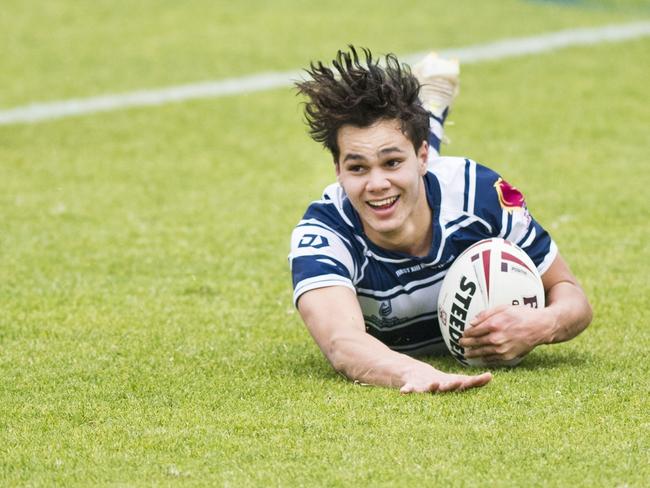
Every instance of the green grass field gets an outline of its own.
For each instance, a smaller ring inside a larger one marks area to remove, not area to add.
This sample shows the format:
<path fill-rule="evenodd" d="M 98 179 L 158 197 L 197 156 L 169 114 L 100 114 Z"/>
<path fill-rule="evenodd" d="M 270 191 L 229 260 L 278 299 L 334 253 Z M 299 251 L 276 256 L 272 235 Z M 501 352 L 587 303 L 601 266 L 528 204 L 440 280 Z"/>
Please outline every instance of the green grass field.
<path fill-rule="evenodd" d="M 620 43 L 602 44 L 465 66 L 446 153 L 469 156 L 498 170 L 526 193 L 531 212 L 549 229 L 590 297 L 596 315 L 592 326 L 574 342 L 537 349 L 515 370 L 498 370 L 488 387 L 459 394 L 402 396 L 395 390 L 358 386 L 337 375 L 326 362 L 293 309 L 287 259 L 290 232 L 307 206 L 334 177 L 329 156 L 307 137 L 297 97 L 288 89 L 89 115 L 39 123 L 0 125 L 0 486 L 186 485 L 205 486 L 647 486 L 650 482 L 650 312 L 650 254 L 648 57 L 650 37 Z M 650 19 L 646 1 L 500 1 L 412 2 L 396 11 L 394 2 L 292 1 L 192 2 L 23 2 L 8 0 L 0 10 L 0 111 L 29 103 L 120 92 L 305 66 L 311 59 L 328 58 L 349 42 L 398 53 L 455 47 L 570 28 Z M 451 358 L 430 358 L 436 368 L 463 371 Z"/>

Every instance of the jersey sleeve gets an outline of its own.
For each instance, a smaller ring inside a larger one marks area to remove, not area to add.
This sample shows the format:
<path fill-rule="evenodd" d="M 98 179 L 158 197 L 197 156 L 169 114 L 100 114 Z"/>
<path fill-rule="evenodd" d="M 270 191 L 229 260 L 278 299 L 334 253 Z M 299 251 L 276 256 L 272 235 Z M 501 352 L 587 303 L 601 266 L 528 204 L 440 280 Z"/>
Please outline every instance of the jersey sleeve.
<path fill-rule="evenodd" d="M 514 243 L 526 252 L 535 264 L 541 276 L 548 269 L 557 255 L 557 246 L 547 231 L 533 218 L 528 209 L 523 193 L 517 188 L 506 181 L 497 173 L 476 163 L 476 175 L 475 200 L 478 214 L 492 226 L 494 236 L 499 237 Z"/>
<path fill-rule="evenodd" d="M 293 283 L 293 301 L 296 306 L 301 295 L 310 290 L 331 286 L 345 286 L 354 290 L 353 280 L 354 274 L 354 262 L 351 251 L 351 246 L 348 240 L 324 224 L 317 222 L 307 222 L 303 221 L 294 229 L 291 239 L 291 249 L 289 260 Z"/>

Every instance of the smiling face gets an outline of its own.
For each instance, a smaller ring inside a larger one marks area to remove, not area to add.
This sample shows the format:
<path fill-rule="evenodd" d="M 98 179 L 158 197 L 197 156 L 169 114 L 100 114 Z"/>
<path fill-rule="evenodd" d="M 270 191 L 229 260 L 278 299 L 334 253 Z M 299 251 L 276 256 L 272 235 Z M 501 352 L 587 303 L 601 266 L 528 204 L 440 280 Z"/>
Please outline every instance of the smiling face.
<path fill-rule="evenodd" d="M 363 128 L 347 125 L 340 128 L 337 137 L 340 155 L 336 164 L 337 178 L 360 217 L 366 234 L 372 242 L 387 249 L 401 251 L 416 255 L 424 255 L 429 251 L 431 236 L 431 212 L 426 199 L 423 177 L 427 170 L 428 145 L 425 141 L 416 153 L 412 143 L 401 130 L 399 122 L 395 120 L 381 120 L 370 126 Z"/>

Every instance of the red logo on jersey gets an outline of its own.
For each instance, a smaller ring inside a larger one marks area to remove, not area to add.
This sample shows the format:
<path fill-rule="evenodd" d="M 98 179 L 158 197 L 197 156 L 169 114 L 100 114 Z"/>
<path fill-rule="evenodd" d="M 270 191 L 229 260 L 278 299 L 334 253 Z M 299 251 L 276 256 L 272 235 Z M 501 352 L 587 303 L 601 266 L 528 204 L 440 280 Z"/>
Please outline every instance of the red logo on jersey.
<path fill-rule="evenodd" d="M 509 212 L 519 209 L 525 209 L 525 200 L 523 194 L 516 188 L 501 178 L 499 178 L 494 185 L 498 195 L 501 207 Z"/>

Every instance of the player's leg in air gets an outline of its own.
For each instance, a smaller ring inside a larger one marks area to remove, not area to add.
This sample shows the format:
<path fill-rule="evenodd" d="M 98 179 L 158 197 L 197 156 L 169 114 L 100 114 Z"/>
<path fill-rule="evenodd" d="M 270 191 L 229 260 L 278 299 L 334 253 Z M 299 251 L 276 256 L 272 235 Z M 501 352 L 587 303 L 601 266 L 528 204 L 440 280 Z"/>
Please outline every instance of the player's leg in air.
<path fill-rule="evenodd" d="M 413 66 L 412 71 L 422 86 L 420 90 L 420 99 L 423 105 L 431 113 L 430 124 L 430 134 L 428 140 L 430 148 L 430 159 L 439 156 L 441 143 L 444 138 L 444 124 L 452 104 L 459 91 L 459 75 L 460 71 L 458 59 L 445 59 L 432 52 Z"/>

